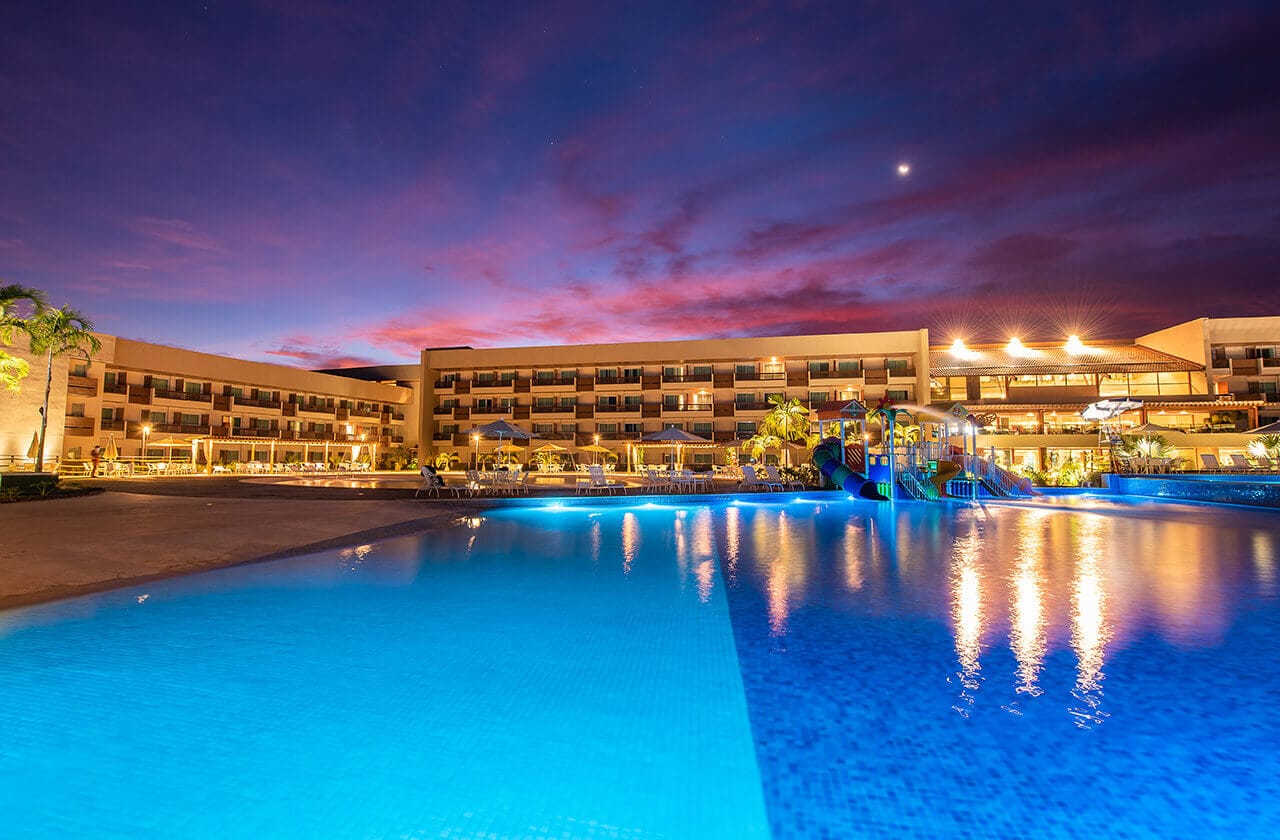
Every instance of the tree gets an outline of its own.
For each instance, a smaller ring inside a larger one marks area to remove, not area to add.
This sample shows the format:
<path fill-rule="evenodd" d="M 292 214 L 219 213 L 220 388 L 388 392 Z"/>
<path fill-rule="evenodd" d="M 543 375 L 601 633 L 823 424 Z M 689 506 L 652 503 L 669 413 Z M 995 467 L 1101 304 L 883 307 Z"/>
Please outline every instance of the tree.
<path fill-rule="evenodd" d="M 799 399 L 795 398 L 788 399 L 781 395 L 773 395 L 768 398 L 768 403 L 772 406 L 760 424 L 758 436 L 770 437 L 779 440 L 779 447 L 783 443 L 798 443 L 810 448 L 817 443 L 816 437 L 809 432 L 810 426 L 809 411 Z"/>
<path fill-rule="evenodd" d="M 783 439 L 778 436 L 761 431 L 745 441 L 745 445 L 749 450 L 753 458 L 758 461 L 763 461 L 765 453 L 768 449 L 782 449 L 784 445 Z"/>
<path fill-rule="evenodd" d="M 35 468 L 35 472 L 42 472 L 49 405 L 52 385 L 52 367 L 55 358 L 71 353 L 83 354 L 86 359 L 100 350 L 101 344 L 92 331 L 93 326 L 86 316 L 67 305 L 57 309 L 45 308 L 26 322 L 25 328 L 30 336 L 30 345 L 32 353 L 46 355 L 46 384 L 39 431 L 39 448 Z"/>
<path fill-rule="evenodd" d="M 45 299 L 41 291 L 14 284 L 0 285 L 0 345 L 8 345 L 12 343 L 14 331 L 27 332 L 27 321 L 18 314 L 18 303 L 25 302 L 32 305 L 37 314 L 45 307 Z M 25 360 L 7 353 L 0 347 L 0 385 L 11 391 L 19 390 L 21 380 L 29 374 L 29 365 Z"/>

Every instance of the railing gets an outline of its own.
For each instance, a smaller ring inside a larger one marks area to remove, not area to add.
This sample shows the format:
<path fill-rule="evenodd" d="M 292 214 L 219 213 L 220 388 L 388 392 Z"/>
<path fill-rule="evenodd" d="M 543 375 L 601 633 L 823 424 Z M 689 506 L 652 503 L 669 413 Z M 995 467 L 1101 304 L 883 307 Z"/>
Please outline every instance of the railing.
<path fill-rule="evenodd" d="M 456 406 L 435 406 L 433 409 L 433 415 L 447 415 L 451 414 Z"/>
<path fill-rule="evenodd" d="M 637 376 L 618 376 L 616 377 L 597 377 L 596 382 L 599 385 L 634 384 L 641 384 L 641 377 Z"/>
<path fill-rule="evenodd" d="M 750 411 L 758 411 L 767 410 L 771 407 L 769 403 L 765 402 L 748 402 L 736 401 L 732 404 L 735 410 Z"/>
<path fill-rule="evenodd" d="M 541 387 L 546 386 L 567 386 L 576 384 L 576 378 L 564 378 L 542 379 L 534 378 L 531 382 L 532 385 Z"/>
<path fill-rule="evenodd" d="M 937 488 L 932 485 L 909 459 L 899 457 L 895 466 L 899 483 L 913 499 L 924 501 L 938 500 Z"/>
<path fill-rule="evenodd" d="M 734 375 L 735 380 L 740 382 L 757 381 L 782 381 L 786 380 L 787 376 L 786 372 L 761 372 L 745 373 L 735 372 Z"/>
<path fill-rule="evenodd" d="M 212 401 L 212 394 L 198 393 L 188 393 L 184 391 L 164 390 L 158 389 L 153 392 L 153 399 L 162 399 L 199 402 L 208 403 Z"/>
<path fill-rule="evenodd" d="M 472 380 L 471 384 L 472 388 L 509 388 L 514 387 L 515 379 L 478 380 Z"/>
<path fill-rule="evenodd" d="M 662 379 L 663 383 L 713 382 L 715 376 L 710 372 L 705 374 L 694 374 L 672 375 L 663 374 Z"/>
<path fill-rule="evenodd" d="M 1014 474 L 983 458 L 972 456 L 960 456 L 959 460 L 963 468 L 974 475 L 981 482 L 995 495 L 1002 496 L 1013 496 L 1019 494 L 1017 486 L 1021 479 Z"/>
<path fill-rule="evenodd" d="M 279 409 L 282 404 L 280 400 L 266 400 L 257 398 L 241 397 L 236 397 L 235 402 L 236 406 L 256 407 L 270 409 Z"/>
<path fill-rule="evenodd" d="M 576 412 L 577 404 L 562 404 L 549 406 L 543 405 L 535 405 L 531 407 L 532 413 L 539 413 L 543 414 L 550 413 L 571 413 Z"/>
<path fill-rule="evenodd" d="M 810 370 L 809 375 L 811 379 L 850 379 L 863 377 L 863 372 L 861 368 L 849 370 L 828 370 L 818 371 Z"/>
<path fill-rule="evenodd" d="M 595 410 L 599 413 L 638 413 L 642 410 L 642 405 L 638 403 L 628 404 L 595 404 Z"/>
<path fill-rule="evenodd" d="M 113 394 L 127 394 L 127 383 L 115 383 L 113 384 L 107 384 L 103 385 L 102 390 L 104 394 L 108 393 Z"/>
<path fill-rule="evenodd" d="M 713 411 L 713 404 L 709 403 L 701 404 L 693 404 L 677 405 L 663 403 L 661 409 L 665 412 L 673 411 L 677 412 L 690 411 Z"/>
<path fill-rule="evenodd" d="M 122 419 L 115 419 L 111 420 L 104 420 L 100 421 L 100 429 L 103 431 L 124 431 L 125 421 Z"/>

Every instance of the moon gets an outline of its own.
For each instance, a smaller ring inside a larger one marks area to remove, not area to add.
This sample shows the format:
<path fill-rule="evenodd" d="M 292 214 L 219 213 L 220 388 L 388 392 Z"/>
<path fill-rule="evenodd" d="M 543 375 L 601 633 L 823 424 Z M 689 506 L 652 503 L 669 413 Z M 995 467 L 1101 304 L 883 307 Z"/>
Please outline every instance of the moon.
<path fill-rule="evenodd" d="M 910 174 L 911 170 L 910 164 L 906 162 L 902 162 L 897 165 L 896 169 L 897 173 L 900 177 L 904 177 Z"/>

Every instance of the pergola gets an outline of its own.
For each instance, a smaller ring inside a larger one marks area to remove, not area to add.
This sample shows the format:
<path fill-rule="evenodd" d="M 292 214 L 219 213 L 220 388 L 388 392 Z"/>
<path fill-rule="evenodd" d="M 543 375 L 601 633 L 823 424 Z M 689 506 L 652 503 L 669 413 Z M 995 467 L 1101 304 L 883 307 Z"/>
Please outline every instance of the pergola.
<path fill-rule="evenodd" d="M 325 461 L 327 465 L 331 447 L 350 447 L 353 462 L 366 442 L 350 442 L 295 440 L 284 440 L 275 438 L 232 437 L 224 436 L 209 436 L 192 439 L 193 455 L 198 444 L 204 443 L 206 463 L 206 473 L 212 473 L 213 465 L 213 444 L 234 445 L 238 447 L 249 446 L 251 460 L 257 449 L 265 449 L 268 455 L 268 464 L 274 466 L 277 448 L 283 447 L 291 449 L 302 448 L 304 461 L 308 460 L 310 448 L 323 448 Z M 377 443 L 369 443 L 371 464 L 376 462 Z"/>

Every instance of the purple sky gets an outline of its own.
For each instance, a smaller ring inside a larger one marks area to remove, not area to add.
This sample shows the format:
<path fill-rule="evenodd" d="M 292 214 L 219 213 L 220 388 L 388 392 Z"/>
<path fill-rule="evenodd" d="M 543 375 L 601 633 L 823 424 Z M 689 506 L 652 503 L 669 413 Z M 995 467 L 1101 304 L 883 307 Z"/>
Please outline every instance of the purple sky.
<path fill-rule="evenodd" d="M 1023 4 L 1029 11 L 1001 11 L 998 5 L 850 3 L 374 3 L 378 16 L 329 0 L 167 3 L 17 3 L 0 12 L 0 279 L 37 286 L 89 313 L 102 331 L 208 351 L 310 366 L 412 360 L 423 345 L 485 346 L 929 327 L 942 339 L 1055 338 L 1070 330 L 1116 338 L 1201 315 L 1280 314 L 1280 16 L 1274 4 L 1135 2 Z"/>

